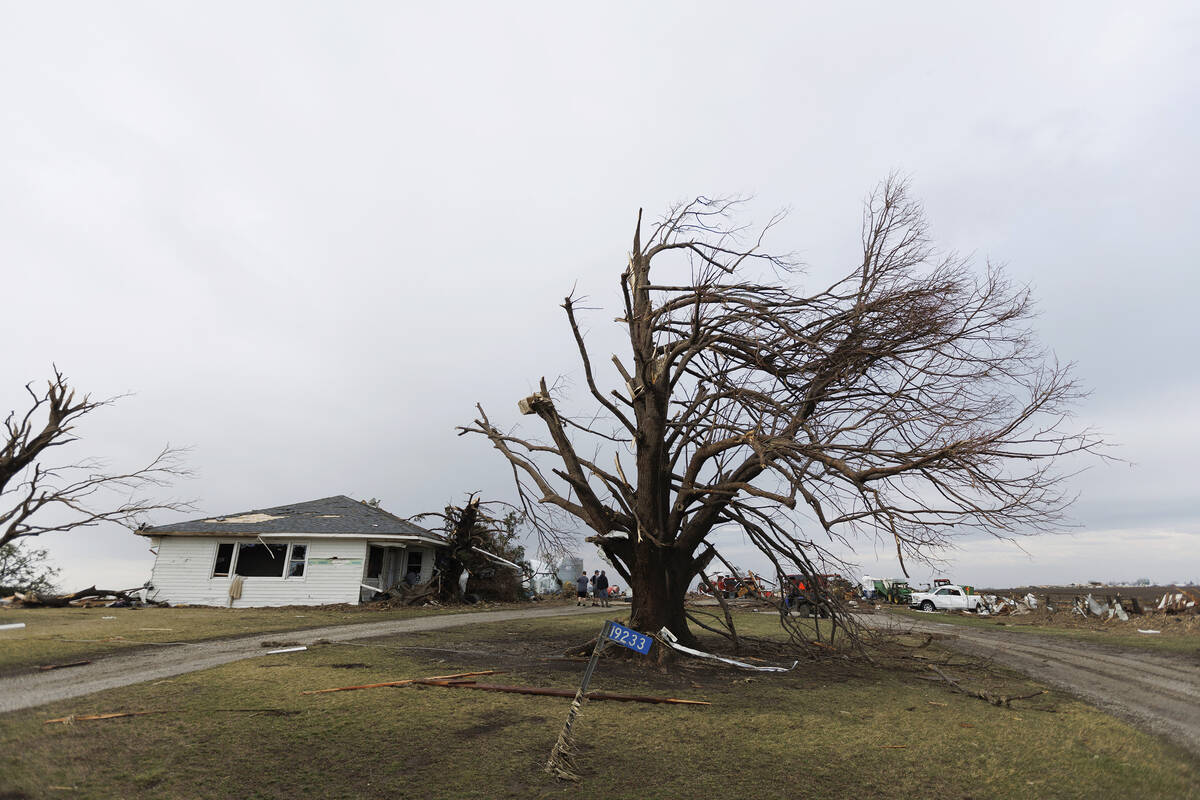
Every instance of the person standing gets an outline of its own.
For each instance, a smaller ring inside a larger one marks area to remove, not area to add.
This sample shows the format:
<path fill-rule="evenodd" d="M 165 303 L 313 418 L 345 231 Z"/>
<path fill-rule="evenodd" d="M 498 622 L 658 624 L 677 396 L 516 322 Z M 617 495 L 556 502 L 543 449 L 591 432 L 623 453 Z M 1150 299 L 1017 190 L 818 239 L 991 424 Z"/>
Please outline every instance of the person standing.
<path fill-rule="evenodd" d="M 577 606 L 583 606 L 588 594 L 589 579 L 585 571 L 580 575 L 576 581 L 577 599 Z"/>
<path fill-rule="evenodd" d="M 609 607 L 609 598 L 608 591 L 609 583 L 604 570 L 601 570 L 596 580 L 596 595 L 600 598 L 602 607 Z"/>
<path fill-rule="evenodd" d="M 592 598 L 592 607 L 596 606 L 599 598 L 598 587 L 600 572 L 599 570 L 594 570 L 590 580 L 590 591 Z"/>

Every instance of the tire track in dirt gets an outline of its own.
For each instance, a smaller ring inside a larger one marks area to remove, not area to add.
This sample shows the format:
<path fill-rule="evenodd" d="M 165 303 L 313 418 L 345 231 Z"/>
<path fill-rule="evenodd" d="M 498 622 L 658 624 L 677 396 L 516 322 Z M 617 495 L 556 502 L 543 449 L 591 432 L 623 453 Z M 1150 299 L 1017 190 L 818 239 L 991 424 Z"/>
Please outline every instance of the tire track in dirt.
<path fill-rule="evenodd" d="M 879 614 L 858 617 L 866 626 L 895 631 L 911 630 L 949 637 L 943 642 L 957 650 L 988 659 L 1023 673 L 1039 682 L 1066 691 L 1106 711 L 1167 738 L 1200 757 L 1200 664 L 1194 656 L 1157 653 L 1079 642 L 1064 645 L 1060 640 L 1021 632 L 984 631 L 951 624 Z"/>
<path fill-rule="evenodd" d="M 76 669 L 15 675 L 0 680 L 0 713 L 14 711 L 150 680 L 158 680 L 268 654 L 261 641 L 284 638 L 302 645 L 310 645 L 320 640 L 335 642 L 413 632 L 438 630 L 469 625 L 590 613 L 612 612 L 610 608 L 581 608 L 565 606 L 559 607 L 438 615 L 381 622 L 340 625 L 294 631 L 275 631 L 228 639 L 210 640 L 96 658 L 93 663 Z"/>

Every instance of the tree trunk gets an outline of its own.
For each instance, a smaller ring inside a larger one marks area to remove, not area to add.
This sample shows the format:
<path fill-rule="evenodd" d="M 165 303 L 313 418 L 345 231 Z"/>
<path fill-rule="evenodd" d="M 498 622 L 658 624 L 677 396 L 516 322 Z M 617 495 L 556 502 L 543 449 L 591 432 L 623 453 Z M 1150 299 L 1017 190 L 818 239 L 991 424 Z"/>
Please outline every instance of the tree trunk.
<path fill-rule="evenodd" d="M 633 596 L 630 626 L 645 633 L 656 634 L 663 627 L 668 628 L 682 643 L 693 646 L 697 643 L 687 624 L 684 605 L 688 585 L 692 576 L 687 572 L 692 558 L 671 548 L 662 548 L 645 541 L 636 546 L 641 552 L 631 565 L 631 587 Z"/>

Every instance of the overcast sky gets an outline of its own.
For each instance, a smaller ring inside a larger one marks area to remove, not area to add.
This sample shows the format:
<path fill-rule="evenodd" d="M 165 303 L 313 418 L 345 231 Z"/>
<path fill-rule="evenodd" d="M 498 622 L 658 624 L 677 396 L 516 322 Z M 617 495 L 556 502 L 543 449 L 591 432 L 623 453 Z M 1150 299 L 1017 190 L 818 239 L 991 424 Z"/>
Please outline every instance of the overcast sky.
<path fill-rule="evenodd" d="M 196 478 L 175 488 L 206 516 L 342 494 L 377 499 L 403 517 L 436 508 L 471 491 L 512 499 L 511 471 L 484 441 L 453 435 L 482 401 L 497 424 L 517 423 L 516 404 L 542 377 L 580 379 L 559 303 L 573 285 L 590 298 L 589 340 L 602 357 L 619 349 L 617 285 L 638 207 L 655 217 L 671 202 L 700 194 L 750 193 L 747 222 L 790 208 L 771 243 L 803 257 L 812 286 L 853 266 L 863 196 L 892 170 L 909 176 L 940 245 L 999 263 L 1036 290 L 1041 338 L 1093 390 L 1078 419 L 1106 432 L 1128 464 L 1098 464 L 1076 479 L 1075 533 L 1009 544 L 973 539 L 946 556 L 948 574 L 981 585 L 1152 577 L 1156 581 L 1200 580 L 1200 494 L 1191 461 L 1200 444 L 1195 220 L 1200 207 L 1200 17 L 1193 3 L 924 4 L 610 3 L 588 9 L 564 3 L 58 3 L 0 2 L 0 332 L 4 343 L 0 411 L 23 406 L 23 383 L 46 378 L 53 362 L 93 395 L 135 394 L 88 419 L 72 451 L 128 466 L 148 459 L 165 443 L 188 445 Z M 144 540 L 115 527 L 43 537 L 68 587 L 141 584 L 153 565 Z M 865 542 L 856 555 L 864 572 L 898 574 L 891 551 Z"/>

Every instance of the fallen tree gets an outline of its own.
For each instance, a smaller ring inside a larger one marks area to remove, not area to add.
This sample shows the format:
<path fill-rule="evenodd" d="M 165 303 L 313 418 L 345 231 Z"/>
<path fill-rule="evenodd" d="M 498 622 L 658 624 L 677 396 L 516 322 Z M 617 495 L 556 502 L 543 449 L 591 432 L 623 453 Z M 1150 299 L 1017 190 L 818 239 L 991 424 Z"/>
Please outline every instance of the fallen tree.
<path fill-rule="evenodd" d="M 22 593 L 18 592 L 9 597 L 0 599 L 0 601 L 15 607 L 64 607 L 86 600 L 102 600 L 114 602 L 123 601 L 131 604 L 135 603 L 165 607 L 167 603 L 148 599 L 143 600 L 139 593 L 143 587 L 123 590 L 99 589 L 94 586 L 69 594 L 56 595 L 34 592 Z"/>

